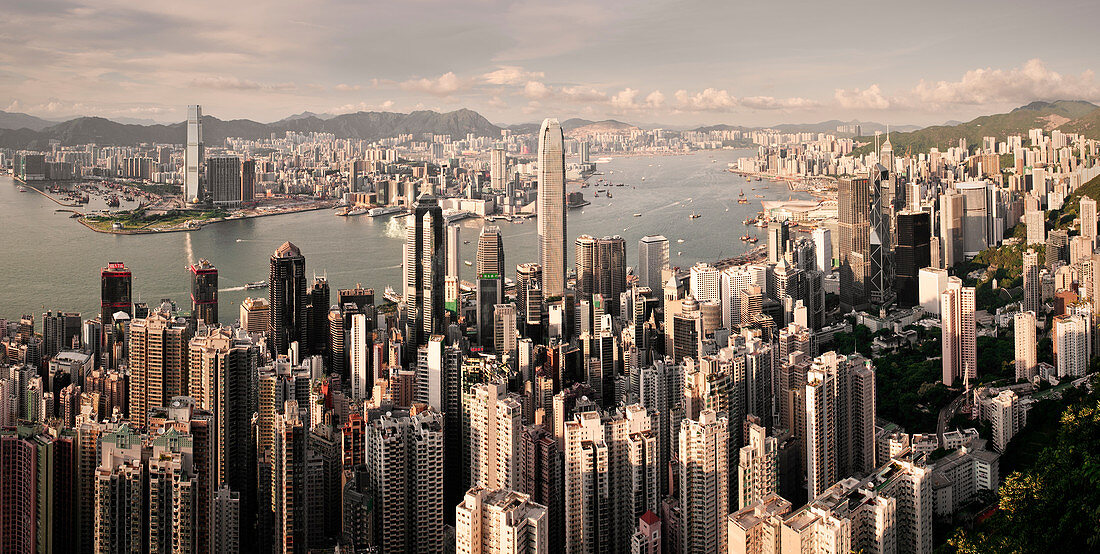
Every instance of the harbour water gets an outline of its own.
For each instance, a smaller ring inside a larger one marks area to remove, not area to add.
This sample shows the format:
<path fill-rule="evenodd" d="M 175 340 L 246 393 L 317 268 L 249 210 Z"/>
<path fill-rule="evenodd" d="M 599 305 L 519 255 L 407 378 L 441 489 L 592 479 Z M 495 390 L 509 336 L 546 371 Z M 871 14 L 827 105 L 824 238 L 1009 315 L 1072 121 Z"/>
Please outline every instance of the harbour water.
<path fill-rule="evenodd" d="M 284 241 L 295 242 L 306 258 L 307 274 L 326 274 L 332 291 L 361 283 L 380 292 L 388 285 L 400 289 L 403 225 L 393 217 L 337 217 L 327 210 L 218 223 L 193 232 L 120 236 L 92 232 L 56 209 L 62 207 L 33 191 L 21 193 L 7 176 L 0 178 L 0 225 L 5 263 L 0 264 L 0 317 L 16 318 L 23 313 L 41 314 L 44 310 L 78 311 L 87 319 L 99 312 L 99 271 L 110 261 L 124 261 L 133 273 L 134 299 L 154 305 L 162 299 L 173 299 L 182 307 L 190 305 L 187 264 L 206 257 L 219 269 L 221 290 L 220 311 L 223 321 L 235 321 L 240 303 L 247 296 L 267 296 L 267 290 L 244 290 L 245 283 L 267 279 L 270 254 Z M 758 213 L 764 199 L 811 199 L 806 193 L 791 193 L 783 182 L 749 181 L 726 170 L 728 162 L 754 154 L 753 150 L 700 151 L 686 155 L 616 158 L 597 166 L 602 175 L 588 179 L 594 185 L 583 189 L 588 206 L 568 211 L 567 237 L 588 234 L 596 236 L 620 235 L 626 240 L 628 264 L 636 264 L 638 239 L 647 234 L 661 234 L 669 238 L 671 264 L 687 267 L 699 260 L 713 261 L 738 255 L 754 246 L 738 240 L 744 234 L 766 237 L 754 227 L 745 227 L 742 222 Z M 533 218 L 522 223 L 496 222 L 502 229 L 509 277 L 513 279 L 515 264 L 536 260 L 536 223 Z M 462 221 L 460 258 L 473 262 L 482 219 Z M 597 178 L 626 185 L 610 187 L 613 197 L 592 198 Z M 460 264 L 463 279 L 473 280 L 473 267 Z M 742 189 L 750 203 L 738 205 L 737 198 Z M 102 198 L 92 198 L 91 209 L 101 208 Z M 702 217 L 688 218 L 694 212 Z"/>

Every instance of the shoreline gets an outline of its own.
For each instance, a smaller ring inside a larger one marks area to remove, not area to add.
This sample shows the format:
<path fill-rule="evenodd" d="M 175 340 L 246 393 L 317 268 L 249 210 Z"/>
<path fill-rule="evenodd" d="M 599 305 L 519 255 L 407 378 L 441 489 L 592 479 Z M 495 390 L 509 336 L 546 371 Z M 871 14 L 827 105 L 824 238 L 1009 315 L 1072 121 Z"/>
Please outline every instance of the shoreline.
<path fill-rule="evenodd" d="M 198 231 L 209 225 L 234 221 L 300 213 L 327 209 L 331 209 L 336 203 L 324 203 L 324 204 L 298 208 L 286 211 L 253 214 L 230 218 L 223 218 L 217 221 L 203 221 L 192 227 L 184 227 L 164 229 L 101 229 L 94 227 L 81 216 L 77 221 L 87 228 L 98 233 L 118 235 L 134 235 L 157 234 L 180 232 Z"/>

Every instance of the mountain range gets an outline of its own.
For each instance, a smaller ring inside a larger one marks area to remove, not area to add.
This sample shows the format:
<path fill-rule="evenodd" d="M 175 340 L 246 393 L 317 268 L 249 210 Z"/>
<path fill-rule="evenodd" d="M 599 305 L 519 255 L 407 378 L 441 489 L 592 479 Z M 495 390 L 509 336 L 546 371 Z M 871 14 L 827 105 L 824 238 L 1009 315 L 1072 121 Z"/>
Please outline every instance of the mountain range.
<path fill-rule="evenodd" d="M 934 147 L 942 149 L 958 145 L 960 139 L 966 139 L 968 145 L 980 144 L 984 136 L 994 136 L 1000 139 L 1009 134 L 1026 134 L 1029 129 L 1041 128 L 1048 132 L 1057 129 L 1061 131 L 1081 133 L 1090 138 L 1100 138 L 1100 107 L 1087 101 L 1073 100 L 1063 100 L 1050 102 L 1037 101 L 1017 108 L 1007 113 L 982 116 L 964 123 L 928 127 L 910 132 L 890 133 L 890 139 L 895 153 L 903 154 L 910 149 L 915 152 L 925 152 Z M 863 137 L 857 137 L 857 141 L 867 143 L 854 151 L 858 155 L 874 149 L 874 136 L 867 135 Z"/>
<path fill-rule="evenodd" d="M 455 138 L 471 135 L 497 138 L 503 128 L 517 134 L 535 134 L 540 123 L 522 123 L 502 127 L 494 124 L 477 112 L 465 108 L 450 112 L 416 111 L 409 113 L 379 112 L 359 112 L 339 115 L 302 112 L 271 123 L 262 123 L 246 119 L 222 120 L 208 115 L 203 117 L 203 134 L 207 144 L 220 144 L 228 137 L 256 139 L 282 135 L 288 131 L 332 133 L 340 138 L 375 140 L 406 134 L 448 134 Z M 1005 114 L 983 116 L 964 123 L 951 121 L 943 125 L 921 128 L 914 126 L 892 126 L 890 138 L 897 153 L 909 148 L 922 152 L 933 146 L 944 148 L 965 137 L 969 144 L 980 143 L 982 136 L 1003 136 L 1008 133 L 1022 133 L 1037 127 L 1082 133 L 1092 138 L 1100 138 L 1100 107 L 1086 101 L 1057 101 L 1053 102 L 1034 102 Z M 144 143 L 181 144 L 186 134 L 185 123 L 163 124 L 140 124 L 131 120 L 112 120 L 100 117 L 80 117 L 59 123 L 25 114 L 0 111 L 0 148 L 23 149 L 46 149 L 52 139 L 67 144 L 133 145 Z M 872 122 L 830 120 L 811 124 L 784 124 L 766 127 L 787 132 L 835 132 L 838 126 L 860 125 L 865 135 L 860 142 L 873 143 L 873 133 L 885 131 L 885 125 Z M 561 123 L 567 136 L 582 137 L 597 133 L 627 132 L 644 127 L 614 120 L 594 121 L 572 117 Z M 698 131 L 723 130 L 749 130 L 762 128 L 712 124 L 692 129 Z M 856 151 L 861 154 L 874 147 L 868 144 Z"/>

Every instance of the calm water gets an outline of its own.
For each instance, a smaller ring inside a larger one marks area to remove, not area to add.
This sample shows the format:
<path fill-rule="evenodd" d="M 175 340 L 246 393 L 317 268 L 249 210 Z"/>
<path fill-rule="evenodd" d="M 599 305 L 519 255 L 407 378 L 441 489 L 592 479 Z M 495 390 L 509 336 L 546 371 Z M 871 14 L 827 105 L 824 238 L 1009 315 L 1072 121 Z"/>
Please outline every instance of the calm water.
<path fill-rule="evenodd" d="M 336 217 L 329 210 L 219 223 L 194 232 L 123 236 L 94 233 L 55 210 L 61 207 L 34 192 L 20 193 L 9 177 L 0 177 L 0 226 L 5 262 L 0 267 L 0 317 L 12 318 L 49 309 L 79 311 L 86 319 L 99 313 L 99 270 L 109 261 L 124 261 L 132 271 L 135 299 L 154 304 L 163 298 L 173 299 L 183 307 L 189 303 L 187 264 L 205 256 L 220 272 L 222 320 L 234 321 L 241 301 L 250 294 L 266 296 L 267 290 L 244 291 L 243 284 L 267 278 L 269 255 L 285 240 L 293 241 L 306 256 L 308 273 L 327 274 L 332 291 L 361 283 L 380 292 L 388 285 L 399 288 L 403 227 L 391 217 Z M 697 260 L 714 260 L 734 256 L 750 248 L 738 238 L 747 231 L 742 222 L 760 210 L 759 194 L 770 200 L 791 195 L 784 183 L 749 182 L 725 171 L 728 162 L 753 154 L 747 149 L 676 156 L 620 158 L 599 165 L 604 178 L 627 186 L 612 188 L 613 198 L 592 198 L 593 186 L 583 190 L 591 205 L 568 212 L 568 235 L 622 235 L 626 240 L 630 265 L 637 263 L 637 241 L 646 234 L 662 234 L 669 238 L 672 265 L 689 266 Z M 536 259 L 536 225 L 533 219 L 521 224 L 500 222 L 511 278 L 516 264 Z M 473 262 L 481 220 L 463 221 L 461 258 Z M 751 202 L 745 206 L 735 201 L 742 188 Z M 472 280 L 472 267 L 462 266 L 463 279 Z M 91 208 L 100 208 L 102 200 L 93 197 Z M 694 210 L 704 216 L 693 220 L 687 217 Z M 796 193 L 794 198 L 810 198 Z"/>

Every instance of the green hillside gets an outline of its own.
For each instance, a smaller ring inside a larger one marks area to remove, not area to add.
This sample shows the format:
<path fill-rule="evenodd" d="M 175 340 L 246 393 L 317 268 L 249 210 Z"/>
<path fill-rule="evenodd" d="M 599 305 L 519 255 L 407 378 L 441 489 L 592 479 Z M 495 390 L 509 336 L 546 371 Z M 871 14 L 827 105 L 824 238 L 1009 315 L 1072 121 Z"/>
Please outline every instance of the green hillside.
<path fill-rule="evenodd" d="M 1067 133 L 1080 133 L 1089 138 L 1096 139 L 1100 139 L 1100 109 L 1096 109 L 1083 116 L 1061 126 L 1057 129 Z"/>
<path fill-rule="evenodd" d="M 1091 103 L 1083 101 L 1057 101 L 1053 102 L 1035 102 L 1015 109 L 1008 113 L 983 116 L 962 124 L 950 126 L 934 126 L 907 133 L 890 133 L 890 139 L 896 154 L 904 154 L 910 147 L 914 153 L 925 152 L 934 147 L 944 150 L 949 147 L 958 145 L 959 139 L 965 138 L 969 146 L 980 145 L 983 137 L 994 136 L 1000 139 L 1010 134 L 1024 134 L 1031 128 L 1043 128 L 1049 130 L 1092 118 L 1092 122 L 1100 120 L 1100 108 Z M 866 154 L 874 149 L 874 136 L 865 136 L 854 139 L 865 144 L 854 151 L 856 155 Z M 1100 131 L 1099 125 L 1093 131 Z"/>

